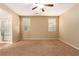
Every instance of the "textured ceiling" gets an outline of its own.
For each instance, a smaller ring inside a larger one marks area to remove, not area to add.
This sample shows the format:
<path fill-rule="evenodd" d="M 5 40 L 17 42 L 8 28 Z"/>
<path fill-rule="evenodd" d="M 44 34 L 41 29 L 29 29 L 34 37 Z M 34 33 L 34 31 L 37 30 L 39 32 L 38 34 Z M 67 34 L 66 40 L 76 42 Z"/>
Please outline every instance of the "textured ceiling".
<path fill-rule="evenodd" d="M 39 10 L 38 8 L 33 11 L 32 8 L 35 6 L 31 3 L 26 4 L 24 3 L 8 3 L 4 4 L 6 5 L 16 13 L 21 16 L 58 16 L 65 12 L 76 4 L 72 3 L 54 3 L 54 7 L 48 8 L 50 7 L 44 7 L 45 11 L 46 12 L 41 12 L 40 8 Z M 40 14 L 35 14 L 38 13 Z"/>

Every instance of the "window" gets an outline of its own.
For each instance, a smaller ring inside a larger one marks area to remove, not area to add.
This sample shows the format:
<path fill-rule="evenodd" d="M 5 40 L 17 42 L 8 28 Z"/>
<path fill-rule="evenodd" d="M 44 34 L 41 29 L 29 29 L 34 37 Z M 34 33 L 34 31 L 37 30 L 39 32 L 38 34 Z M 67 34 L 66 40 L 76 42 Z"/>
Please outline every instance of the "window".
<path fill-rule="evenodd" d="M 3 41 L 10 41 L 12 38 L 12 21 L 9 19 L 0 19 L 0 34 L 1 38 L 0 39 Z"/>
<path fill-rule="evenodd" d="M 49 18 L 48 21 L 48 31 L 51 32 L 56 31 L 56 19 L 54 18 Z"/>
<path fill-rule="evenodd" d="M 23 27 L 24 31 L 28 31 L 26 32 L 30 31 L 30 18 L 25 18 L 27 17 L 23 18 Z"/>

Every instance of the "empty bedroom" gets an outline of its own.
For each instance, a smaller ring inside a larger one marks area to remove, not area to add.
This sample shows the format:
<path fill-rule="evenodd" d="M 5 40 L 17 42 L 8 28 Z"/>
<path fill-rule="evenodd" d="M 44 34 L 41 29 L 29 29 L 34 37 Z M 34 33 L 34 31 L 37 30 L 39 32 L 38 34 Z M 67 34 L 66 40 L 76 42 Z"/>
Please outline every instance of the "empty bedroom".
<path fill-rule="evenodd" d="M 77 3 L 47 3 L 49 4 L 41 3 L 0 3 L 0 56 L 79 56 L 79 4 Z"/>

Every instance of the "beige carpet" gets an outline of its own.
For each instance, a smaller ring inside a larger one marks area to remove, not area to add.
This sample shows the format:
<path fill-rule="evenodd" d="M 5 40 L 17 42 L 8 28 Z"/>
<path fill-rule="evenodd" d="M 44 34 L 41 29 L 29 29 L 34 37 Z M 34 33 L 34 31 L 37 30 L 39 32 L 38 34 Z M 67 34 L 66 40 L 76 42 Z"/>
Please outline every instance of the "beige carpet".
<path fill-rule="evenodd" d="M 69 46 L 58 40 L 45 40 L 47 41 L 43 40 L 33 40 L 35 41 L 31 40 L 27 40 L 29 41 L 20 41 L 16 43 L 15 43 L 3 48 L 4 49 L 0 49 L 0 55 L 7 56 L 73 56 L 71 55 L 76 56 L 78 55 L 79 57 L 79 51 Z"/>
<path fill-rule="evenodd" d="M 0 49 L 4 47 L 4 45 L 5 47 L 7 43 L 0 43 Z"/>

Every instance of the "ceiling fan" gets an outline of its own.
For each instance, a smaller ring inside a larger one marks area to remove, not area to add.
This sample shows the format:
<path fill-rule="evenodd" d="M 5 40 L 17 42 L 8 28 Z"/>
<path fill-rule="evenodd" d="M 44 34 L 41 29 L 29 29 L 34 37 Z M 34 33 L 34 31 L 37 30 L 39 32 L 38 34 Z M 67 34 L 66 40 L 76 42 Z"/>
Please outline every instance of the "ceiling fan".
<path fill-rule="evenodd" d="M 36 3 L 36 6 L 31 9 L 34 10 L 38 8 L 40 8 L 42 12 L 46 12 L 45 11 L 44 7 L 53 7 L 55 5 L 53 4 L 40 4 Z"/>

